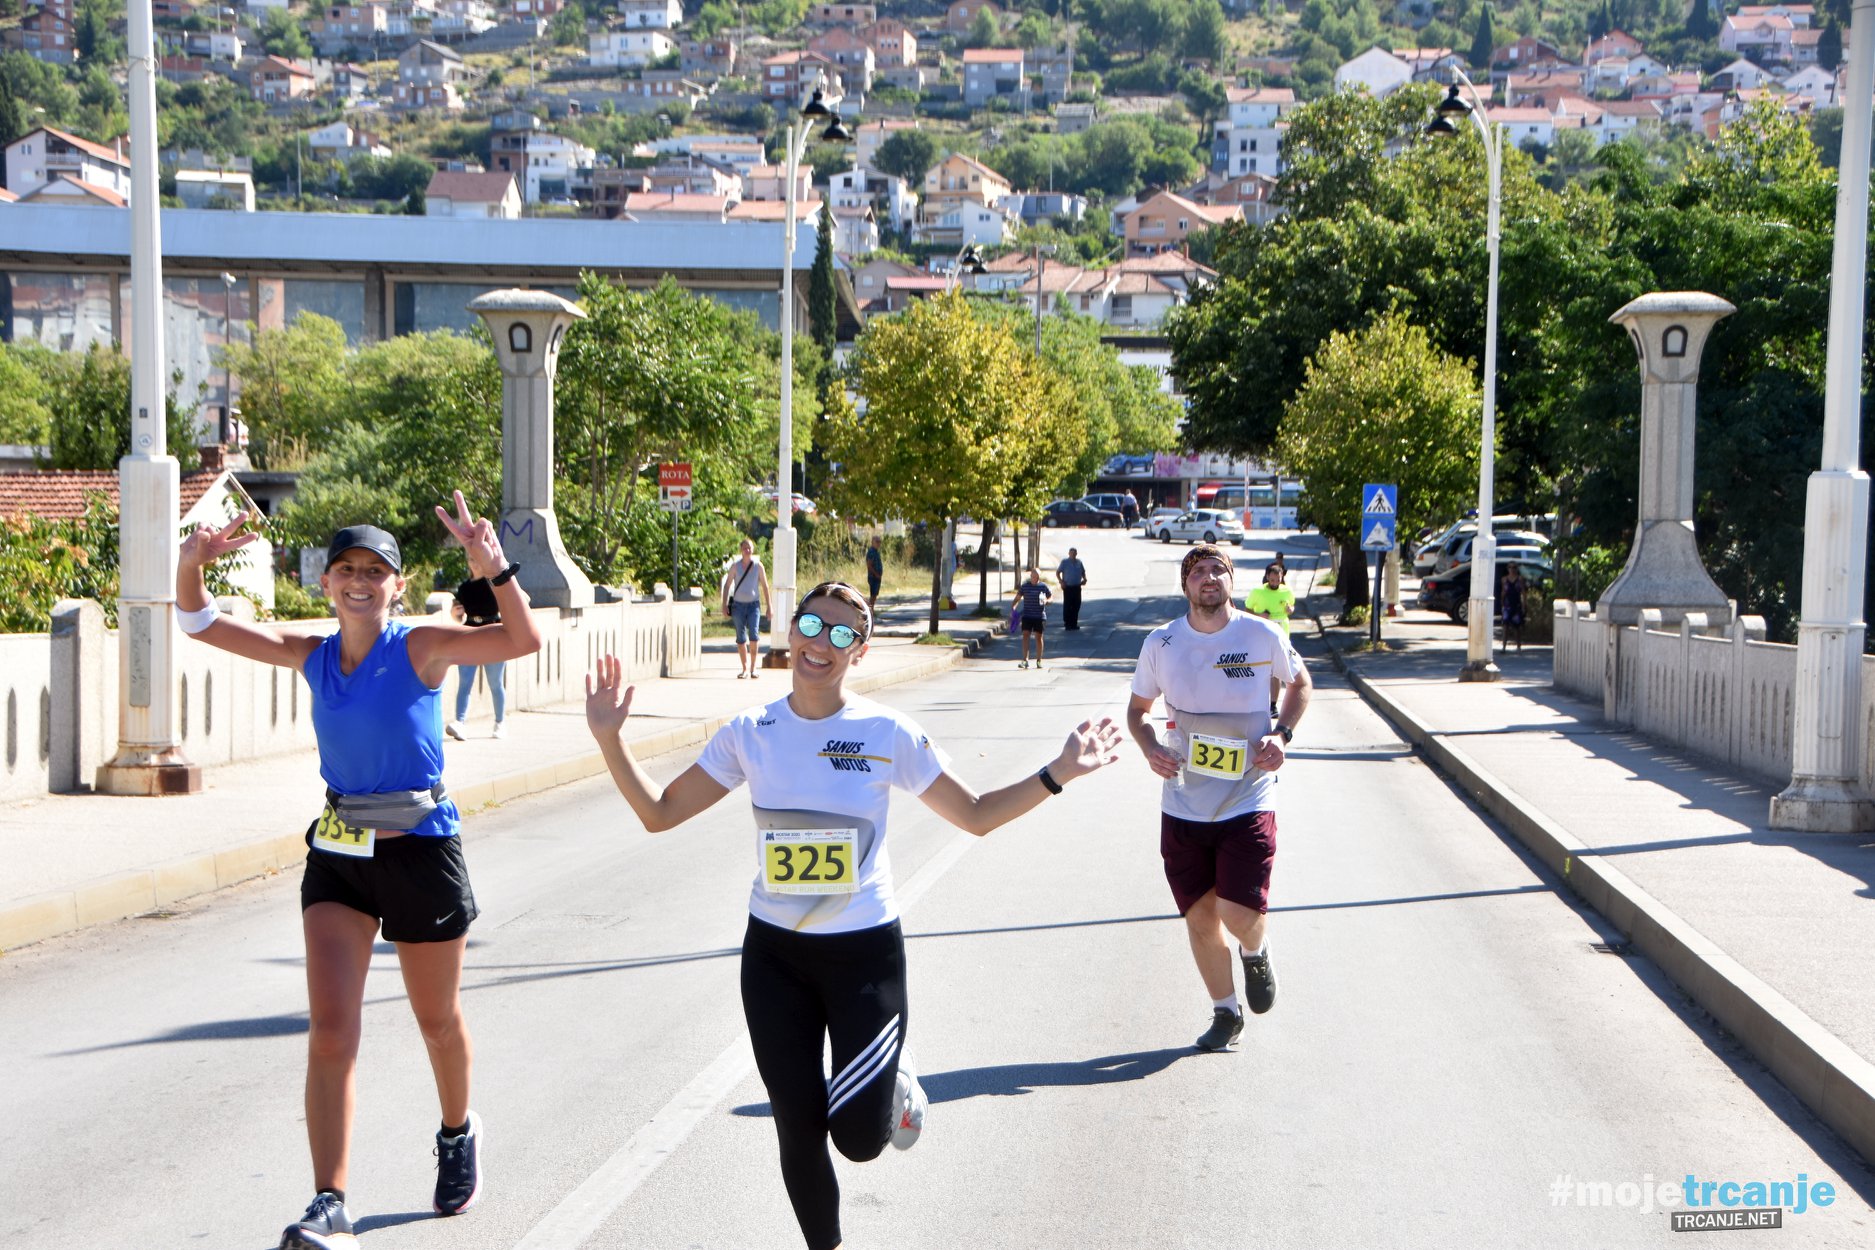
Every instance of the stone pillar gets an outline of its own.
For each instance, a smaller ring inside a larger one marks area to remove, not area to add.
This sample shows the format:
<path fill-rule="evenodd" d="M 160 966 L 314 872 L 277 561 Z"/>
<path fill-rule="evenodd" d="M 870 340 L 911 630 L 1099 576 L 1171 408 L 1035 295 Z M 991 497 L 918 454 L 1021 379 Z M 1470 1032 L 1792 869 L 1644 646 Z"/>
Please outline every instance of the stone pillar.
<path fill-rule="evenodd" d="M 1655 292 L 1630 302 L 1609 319 L 1627 329 L 1639 357 L 1643 385 L 1639 517 L 1634 542 L 1624 569 L 1597 602 L 1596 615 L 1615 625 L 1638 625 L 1643 609 L 1659 609 L 1663 625 L 1674 626 L 1687 612 L 1703 612 L 1714 627 L 1723 629 L 1733 617 L 1730 603 L 1703 566 L 1696 544 L 1693 522 L 1696 391 L 1700 358 L 1712 326 L 1736 309 L 1729 302 L 1701 292 Z"/>
<path fill-rule="evenodd" d="M 57 794 L 89 789 L 114 731 L 110 727 L 111 710 L 104 673 L 106 638 L 102 608 L 94 601 L 69 599 L 57 602 L 51 615 L 51 690 L 52 714 L 48 790 Z"/>
<path fill-rule="evenodd" d="M 503 376 L 503 492 L 500 539 L 505 555 L 521 566 L 517 578 L 535 607 L 586 608 L 594 603 L 593 585 L 565 551 L 553 507 L 553 385 L 559 351 L 567 326 L 586 315 L 574 304 L 547 292 L 512 289 L 489 292 L 470 302 L 469 309 L 481 315 L 490 329 Z"/>

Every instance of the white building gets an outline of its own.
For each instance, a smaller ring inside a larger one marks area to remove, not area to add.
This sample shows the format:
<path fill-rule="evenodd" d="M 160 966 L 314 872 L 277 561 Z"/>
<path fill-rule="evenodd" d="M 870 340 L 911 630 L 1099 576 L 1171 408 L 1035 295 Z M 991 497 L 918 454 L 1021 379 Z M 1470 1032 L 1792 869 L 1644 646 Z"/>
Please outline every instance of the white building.
<path fill-rule="evenodd" d="M 469 172 L 439 171 L 433 175 L 426 192 L 425 203 L 426 215 L 435 217 L 517 219 L 521 216 L 522 200 L 514 176 L 507 172 Z"/>
<path fill-rule="evenodd" d="M 527 136 L 524 200 L 530 204 L 570 199 L 582 173 L 589 173 L 597 158 L 594 150 L 566 137 L 546 132 L 538 132 Z"/>
<path fill-rule="evenodd" d="M 255 211 L 256 203 L 255 188 L 250 174 L 236 171 L 180 170 L 175 173 L 177 195 L 184 207 L 197 209 L 226 208 L 248 212 Z"/>
<path fill-rule="evenodd" d="M 871 207 L 877 224 L 903 232 L 909 232 L 916 223 L 917 199 L 904 179 L 880 174 L 862 167 L 832 175 L 829 199 L 836 209 Z"/>
<path fill-rule="evenodd" d="M 625 28 L 596 33 L 589 36 L 589 64 L 598 67 L 641 67 L 667 56 L 676 49 L 676 44 L 669 35 L 658 29 L 639 29 Z"/>
<path fill-rule="evenodd" d="M 1335 71 L 1334 82 L 1337 90 L 1350 90 L 1364 86 L 1374 97 L 1383 97 L 1413 81 L 1413 67 L 1386 49 L 1375 47 L 1358 55 L 1342 65 Z"/>
<path fill-rule="evenodd" d="M 5 147 L 6 186 L 22 200 L 63 175 L 90 187 L 98 187 L 126 200 L 130 193 L 130 167 L 128 158 L 114 149 L 48 126 L 30 131 Z"/>
<path fill-rule="evenodd" d="M 673 30 L 682 24 L 683 16 L 681 0 L 619 0 L 617 9 L 626 26 L 633 29 L 655 29 Z"/>
<path fill-rule="evenodd" d="M 936 246 L 958 248 L 973 244 L 980 246 L 1002 246 L 1014 240 L 1018 223 L 1000 206 L 964 201 L 955 204 L 939 214 L 929 217 L 916 229 L 915 241 Z"/>
<path fill-rule="evenodd" d="M 1223 168 L 1233 176 L 1249 173 L 1276 175 L 1282 172 L 1280 153 L 1281 140 L 1288 127 L 1287 116 L 1298 106 L 1294 91 L 1288 88 L 1232 88 L 1227 91 L 1228 115 L 1214 124 L 1214 140 L 1224 146 Z"/>

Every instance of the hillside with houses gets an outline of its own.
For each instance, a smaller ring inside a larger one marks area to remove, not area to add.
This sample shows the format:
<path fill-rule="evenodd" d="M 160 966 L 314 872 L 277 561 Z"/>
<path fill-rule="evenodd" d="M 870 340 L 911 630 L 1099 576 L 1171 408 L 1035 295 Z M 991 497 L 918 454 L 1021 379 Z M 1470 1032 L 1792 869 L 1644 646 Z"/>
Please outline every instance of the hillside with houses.
<path fill-rule="evenodd" d="M 1108 0 L 1002 8 L 988 0 L 831 5 L 775 0 L 751 7 L 678 0 L 410 0 L 324 5 L 262 0 L 227 6 L 153 0 L 161 63 L 159 122 L 165 203 L 246 213 L 276 209 L 486 218 L 569 217 L 610 223 L 779 221 L 790 198 L 804 223 L 826 210 L 861 313 L 890 312 L 951 282 L 959 253 L 974 246 L 989 264 L 967 284 L 1046 299 L 1127 331 L 1149 330 L 1209 277 L 1210 232 L 1227 222 L 1267 223 L 1283 212 L 1284 139 L 1295 109 L 1337 90 L 1386 95 L 1406 84 L 1469 74 L 1492 120 L 1562 180 L 1589 166 L 1604 144 L 1636 143 L 1660 166 L 1682 161 L 1762 100 L 1832 134 L 1842 82 L 1846 5 L 1680 6 L 1643 0 L 1497 9 L 1465 0 L 1329 0 L 1220 4 L 1218 0 Z M 123 103 L 125 13 L 117 0 L 0 0 L 0 203 L 121 206 L 129 192 Z M 851 146 L 812 142 L 792 178 L 783 157 L 783 125 L 814 95 L 849 122 Z"/>

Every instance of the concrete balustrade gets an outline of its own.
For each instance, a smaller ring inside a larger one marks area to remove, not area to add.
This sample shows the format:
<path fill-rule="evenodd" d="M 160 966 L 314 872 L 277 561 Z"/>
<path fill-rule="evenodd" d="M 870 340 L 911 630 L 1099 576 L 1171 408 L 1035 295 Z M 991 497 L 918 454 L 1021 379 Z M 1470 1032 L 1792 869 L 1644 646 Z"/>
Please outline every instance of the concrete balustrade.
<path fill-rule="evenodd" d="M 1711 628 L 1703 613 L 1687 613 L 1674 628 L 1666 628 L 1659 610 L 1643 610 L 1640 625 L 1618 625 L 1598 618 L 1587 603 L 1556 600 L 1553 682 L 1557 690 L 1602 703 L 1604 720 L 1700 755 L 1744 775 L 1781 785 L 1791 776 L 1798 648 L 1766 642 L 1762 618 L 1743 615 L 1722 631 Z M 1863 657 L 1862 725 L 1875 730 L 1875 657 Z M 1860 784 L 1875 785 L 1875 752 L 1865 747 L 1860 758 Z"/>
<path fill-rule="evenodd" d="M 50 634 L 0 635 L 0 802 L 89 789 L 100 765 L 116 747 L 119 670 L 117 632 L 105 629 L 102 611 L 91 601 L 59 603 Z M 615 653 L 623 660 L 627 681 L 694 672 L 701 664 L 702 598 L 676 599 L 661 585 L 651 600 L 596 604 L 582 609 L 536 608 L 533 613 L 545 640 L 539 652 L 508 663 L 505 675 L 509 710 L 535 709 L 584 698 L 584 677 L 602 653 Z M 180 742 L 194 764 L 215 765 L 313 747 L 306 683 L 290 670 L 255 663 L 183 638 L 177 645 L 175 694 Z M 285 631 L 323 636 L 335 627 L 331 620 L 281 623 Z M 470 715 L 492 718 L 492 705 L 484 682 L 478 678 Z M 222 599 L 222 611 L 252 620 L 252 608 L 245 599 Z M 451 672 L 443 686 L 445 718 L 453 713 L 458 674 Z M 447 611 L 449 595 L 431 598 L 432 611 Z"/>

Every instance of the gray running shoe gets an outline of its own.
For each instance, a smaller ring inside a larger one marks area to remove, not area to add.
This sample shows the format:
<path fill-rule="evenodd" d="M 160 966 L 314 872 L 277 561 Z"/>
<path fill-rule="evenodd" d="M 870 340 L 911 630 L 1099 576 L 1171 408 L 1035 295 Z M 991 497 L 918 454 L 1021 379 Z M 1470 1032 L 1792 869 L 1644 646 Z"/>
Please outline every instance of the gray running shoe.
<path fill-rule="evenodd" d="M 1212 1024 L 1194 1043 L 1198 1049 L 1210 1052 L 1224 1052 L 1234 1048 L 1244 1029 L 1244 1021 L 1242 1015 L 1227 1008 L 1215 1008 Z"/>
<path fill-rule="evenodd" d="M 278 1250 L 331 1250 L 344 1243 L 334 1238 L 351 1238 L 353 1234 L 352 1220 L 342 1200 L 331 1192 L 323 1191 L 316 1195 L 303 1216 L 284 1230 Z"/>
<path fill-rule="evenodd" d="M 1256 955 L 1240 955 L 1245 977 L 1245 997 L 1251 1011 L 1257 1014 L 1267 1013 L 1272 1007 L 1276 997 L 1277 983 L 1269 955 L 1269 948 L 1266 941 L 1262 954 Z"/>
<path fill-rule="evenodd" d="M 908 1067 L 903 1066 L 897 1071 L 896 1084 L 898 1112 L 890 1137 L 891 1144 L 898 1150 L 907 1150 L 919 1139 L 928 1107 L 928 1098 L 916 1076 Z"/>

